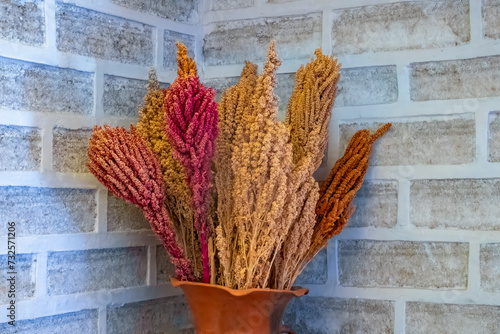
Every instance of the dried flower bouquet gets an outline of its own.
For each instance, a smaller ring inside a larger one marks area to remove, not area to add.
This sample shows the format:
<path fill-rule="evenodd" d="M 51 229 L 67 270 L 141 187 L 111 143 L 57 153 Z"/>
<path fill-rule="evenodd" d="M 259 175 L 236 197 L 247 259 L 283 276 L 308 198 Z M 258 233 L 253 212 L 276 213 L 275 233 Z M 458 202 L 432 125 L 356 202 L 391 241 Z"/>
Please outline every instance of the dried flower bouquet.
<path fill-rule="evenodd" d="M 159 236 L 175 267 L 177 279 L 223 285 L 235 289 L 259 288 L 290 289 L 297 276 L 331 237 L 341 232 L 354 210 L 351 202 L 361 186 L 369 164 L 369 158 L 374 142 L 390 128 L 388 123 L 372 135 L 366 130 L 358 131 L 353 137 L 342 158 L 337 161 L 328 178 L 320 187 L 313 177 L 314 171 L 320 166 L 327 143 L 329 123 L 337 89 L 340 66 L 332 56 L 323 55 L 318 48 L 314 60 L 297 70 L 294 89 L 288 105 L 285 123 L 277 120 L 278 101 L 273 91 L 276 86 L 276 71 L 281 64 L 272 41 L 262 73 L 258 74 L 256 65 L 246 62 L 238 83 L 224 91 L 220 104 L 214 102 L 215 91 L 200 82 L 194 60 L 188 56 L 185 46 L 178 42 L 178 77 L 167 90 L 160 89 L 156 76 L 152 71 L 137 127 L 129 128 L 95 127 L 88 148 L 88 168 L 113 194 L 141 208 L 155 233 Z"/>

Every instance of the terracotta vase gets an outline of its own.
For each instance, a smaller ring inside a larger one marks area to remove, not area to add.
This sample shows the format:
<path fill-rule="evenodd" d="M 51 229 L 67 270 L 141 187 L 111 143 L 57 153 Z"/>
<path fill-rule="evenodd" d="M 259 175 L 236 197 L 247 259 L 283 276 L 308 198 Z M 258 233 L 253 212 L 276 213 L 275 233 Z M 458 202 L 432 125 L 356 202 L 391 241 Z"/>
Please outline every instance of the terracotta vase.
<path fill-rule="evenodd" d="M 180 287 L 184 293 L 191 311 L 197 334 L 276 334 L 293 332 L 282 325 L 282 319 L 288 303 L 294 298 L 307 294 L 310 290 L 296 286 L 290 290 L 256 289 L 236 290 L 217 285 L 181 281 L 171 278 L 173 287 Z"/>

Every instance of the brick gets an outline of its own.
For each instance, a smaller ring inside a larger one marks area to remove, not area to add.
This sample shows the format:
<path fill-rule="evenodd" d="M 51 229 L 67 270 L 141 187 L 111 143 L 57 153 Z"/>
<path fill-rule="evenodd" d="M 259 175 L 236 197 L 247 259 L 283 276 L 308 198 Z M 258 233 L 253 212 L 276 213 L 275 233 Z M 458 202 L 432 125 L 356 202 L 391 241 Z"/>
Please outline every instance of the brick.
<path fill-rule="evenodd" d="M 57 47 L 59 51 L 67 52 L 85 56 L 141 65 L 153 65 L 153 27 L 148 25 L 91 10 L 62 3 L 58 3 L 56 9 L 57 39 Z"/>
<path fill-rule="evenodd" d="M 417 302 L 407 302 L 406 309 L 406 333 L 411 334 L 456 333 L 475 333 L 479 334 L 496 333 L 500 332 L 500 323 L 498 320 L 500 317 L 500 306 L 478 305 L 456 304 L 444 304 Z"/>
<path fill-rule="evenodd" d="M 95 228 L 96 210 L 95 189 L 46 188 L 28 187 L 19 187 L 0 187 L 0 221 L 3 226 L 0 230 L 0 236 L 5 236 L 7 230 L 6 225 L 8 221 L 14 221 L 16 225 L 16 235 L 66 234 L 71 233 L 82 233 L 93 232 Z"/>
<path fill-rule="evenodd" d="M 443 180 L 423 180 L 413 181 L 410 188 L 410 211 L 411 223 L 417 227 L 432 228 L 446 228 L 468 230 L 500 230 L 500 208 L 497 204 L 500 200 L 500 179 L 445 179 Z"/>
<path fill-rule="evenodd" d="M 161 1 L 155 0 L 112 0 L 113 3 L 124 7 L 143 12 L 148 13 L 175 21 L 186 22 L 191 22 L 193 23 L 198 22 L 198 17 L 199 15 L 198 10 L 201 0 L 165 0 Z"/>
<path fill-rule="evenodd" d="M 493 0 L 482 0 L 482 9 L 483 29 L 484 37 L 496 39 L 500 39 L 500 23 L 498 19 L 500 16 L 500 2 Z"/>
<path fill-rule="evenodd" d="M 195 334 L 189 309 L 185 300 L 184 296 L 173 296 L 170 297 L 126 304 L 121 306 L 108 306 L 106 322 L 107 324 L 107 333 L 133 334 L 134 333 L 174 333 Z"/>
<path fill-rule="evenodd" d="M 394 302 L 382 300 L 346 299 L 323 297 L 302 297 L 293 301 L 288 307 L 284 318 L 284 322 L 298 333 L 330 334 L 331 333 L 393 333 L 394 329 Z"/>
<path fill-rule="evenodd" d="M 489 116 L 489 127 L 488 146 L 488 150 L 489 154 L 488 159 L 491 162 L 500 162 L 500 113 L 491 113 Z"/>
<path fill-rule="evenodd" d="M 500 56 L 492 56 L 467 59 L 430 62 L 414 63 L 410 65 L 411 72 L 410 77 L 410 91 L 411 99 L 415 101 L 440 100 L 491 97 L 500 96 L 500 82 L 497 80 L 500 75 Z"/>
<path fill-rule="evenodd" d="M 335 103 L 336 107 L 347 106 L 372 105 L 397 102 L 398 96 L 398 87 L 396 66 L 378 66 L 376 67 L 345 68 L 341 70 L 338 85 L 337 97 Z"/>
<path fill-rule="evenodd" d="M 500 242 L 495 244 L 485 244 L 481 245 L 480 256 L 480 262 L 481 284 L 482 289 L 491 292 L 500 292 Z"/>
<path fill-rule="evenodd" d="M 274 39 L 277 43 L 277 51 L 280 58 L 284 60 L 297 59 L 309 59 L 313 54 L 315 49 L 321 46 L 321 14 L 316 13 L 304 16 L 292 16 L 276 18 L 264 18 L 213 23 L 204 39 L 203 54 L 206 65 L 217 65 L 240 64 L 247 60 L 254 62 L 265 62 L 269 42 Z"/>
<path fill-rule="evenodd" d="M 167 253 L 163 245 L 158 245 L 156 249 L 156 257 L 157 279 L 158 284 L 162 283 L 166 283 L 170 282 L 170 278 L 175 276 L 175 266 L 171 263 L 170 258 Z"/>
<path fill-rule="evenodd" d="M 163 67 L 168 69 L 177 70 L 177 51 L 176 42 L 179 41 L 183 43 L 186 46 L 189 56 L 195 58 L 195 51 L 196 41 L 194 36 L 177 32 L 166 30 L 164 30 L 164 39 L 163 62 Z"/>
<path fill-rule="evenodd" d="M 325 284 L 328 279 L 327 251 L 326 248 L 321 250 L 307 266 L 297 278 L 294 284 L 296 285 L 305 284 Z"/>
<path fill-rule="evenodd" d="M 213 0 L 212 3 L 212 10 L 226 10 L 231 9 L 244 8 L 253 7 L 254 5 L 254 0 L 235 0 L 237 1 L 231 0 Z"/>
<path fill-rule="evenodd" d="M 340 124 L 340 147 L 342 153 L 355 132 L 361 129 L 368 129 L 373 133 L 379 127 L 387 121 L 393 124 L 389 132 L 376 142 L 370 162 L 371 166 L 416 165 L 422 164 L 435 165 L 452 165 L 470 163 L 475 160 L 475 119 L 473 113 L 458 115 L 435 116 L 391 119 L 386 119 L 383 123 L 362 121 L 356 123 L 348 121 Z"/>
<path fill-rule="evenodd" d="M 295 82 L 295 73 L 288 73 L 284 74 L 278 74 L 277 76 L 278 84 L 274 91 L 275 95 L 279 98 L 278 105 L 279 107 L 277 116 L 279 121 L 283 121 L 285 120 L 288 103 L 293 91 L 294 86 Z"/>
<path fill-rule="evenodd" d="M 149 222 L 144 218 L 143 211 L 136 206 L 125 201 L 109 193 L 108 192 L 107 221 L 107 227 L 108 231 L 121 231 L 144 230 L 150 230 L 151 228 Z"/>
<path fill-rule="evenodd" d="M 300 1 L 298 0 L 267 0 L 268 3 L 272 3 L 275 4 L 282 3 L 291 2 Z"/>
<path fill-rule="evenodd" d="M 87 309 L 82 311 L 67 313 L 27 320 L 17 320 L 15 333 L 24 334 L 64 334 L 73 333 L 98 334 L 98 309 Z M 12 333 L 12 326 L 5 323 L 0 325 L 0 332 L 7 333 Z"/>
<path fill-rule="evenodd" d="M 31 45 L 41 45 L 45 43 L 45 25 L 44 4 L 44 0 L 35 0 L 21 1 L 3 0 L 0 4 L 0 38 Z"/>
<path fill-rule="evenodd" d="M 224 77 L 222 78 L 215 78 L 202 80 L 202 82 L 206 87 L 210 87 L 216 89 L 216 92 L 215 101 L 220 102 L 220 100 L 222 96 L 223 91 L 232 86 L 238 83 L 239 77 Z"/>
<path fill-rule="evenodd" d="M 469 248 L 467 243 L 425 242 L 395 241 L 351 240 L 340 240 L 338 244 L 338 251 L 339 281 L 342 286 L 363 287 L 379 287 L 422 288 L 437 289 L 441 288 L 454 289 L 466 289 L 467 285 Z"/>
<path fill-rule="evenodd" d="M 464 44 L 470 42 L 469 2 L 464 0 L 450 1 L 406 2 L 368 6 L 333 11 L 332 35 L 333 39 L 333 49 L 336 54 L 359 54 L 368 52 L 393 51 L 434 48 Z"/>
<path fill-rule="evenodd" d="M 93 112 L 94 98 L 94 84 L 93 73 L 79 71 L 8 59 L 0 57 L 0 90 L 0 107 L 18 110 L 49 112 L 72 112 L 82 114 L 89 114 Z"/>
<path fill-rule="evenodd" d="M 23 300 L 34 297 L 35 293 L 36 280 L 35 276 L 36 272 L 36 255 L 30 254 L 16 254 L 15 261 L 15 270 L 16 274 L 15 287 L 15 297 L 16 301 Z M 0 258 L 0 304 L 8 304 L 10 300 L 9 296 L 10 282 L 6 280 L 11 276 L 7 273 L 13 271 L 8 268 L 8 255 L 2 255 Z M 7 242 L 4 243 L 7 250 Z"/>
<path fill-rule="evenodd" d="M 53 252 L 49 253 L 47 263 L 47 283 L 49 295 L 56 295 L 114 289 L 145 285 L 147 273 L 147 252 L 146 247 L 133 247 L 129 248 L 100 249 L 79 251 Z"/>
<path fill-rule="evenodd" d="M 349 222 L 348 227 L 368 227 L 391 228 L 397 224 L 398 212 L 398 185 L 397 181 L 365 181 L 361 188 L 354 199 L 355 211 Z"/>
<path fill-rule="evenodd" d="M 84 128 L 74 129 L 56 128 L 53 129 L 53 170 L 57 172 L 80 173 L 87 173 L 89 172 L 86 166 L 86 163 L 88 159 L 87 154 L 88 143 L 92 130 Z"/>
<path fill-rule="evenodd" d="M 33 171 L 40 170 L 41 166 L 41 130 L 37 128 L 14 126 L 8 126 L 0 125 L 0 171 Z"/>
<path fill-rule="evenodd" d="M 103 106 L 105 115 L 109 116 L 137 118 L 139 108 L 142 104 L 147 91 L 147 81 L 143 80 L 133 79 L 109 75 L 105 75 L 104 80 Z"/>

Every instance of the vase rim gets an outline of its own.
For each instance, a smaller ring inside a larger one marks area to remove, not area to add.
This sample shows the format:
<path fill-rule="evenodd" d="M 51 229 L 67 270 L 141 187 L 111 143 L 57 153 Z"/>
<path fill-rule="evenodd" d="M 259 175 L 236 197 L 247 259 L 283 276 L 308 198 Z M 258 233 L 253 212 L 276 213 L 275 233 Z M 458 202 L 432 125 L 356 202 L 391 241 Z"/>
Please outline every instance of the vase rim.
<path fill-rule="evenodd" d="M 225 291 L 229 293 L 234 296 L 242 296 L 257 292 L 268 292 L 286 294 L 290 294 L 296 297 L 300 297 L 309 293 L 309 289 L 298 286 L 293 286 L 291 290 L 282 290 L 266 288 L 256 288 L 244 289 L 238 290 L 215 284 L 210 284 L 198 282 L 184 281 L 180 281 L 175 278 L 170 278 L 171 283 L 173 287 L 192 286 L 207 287 L 220 290 Z"/>

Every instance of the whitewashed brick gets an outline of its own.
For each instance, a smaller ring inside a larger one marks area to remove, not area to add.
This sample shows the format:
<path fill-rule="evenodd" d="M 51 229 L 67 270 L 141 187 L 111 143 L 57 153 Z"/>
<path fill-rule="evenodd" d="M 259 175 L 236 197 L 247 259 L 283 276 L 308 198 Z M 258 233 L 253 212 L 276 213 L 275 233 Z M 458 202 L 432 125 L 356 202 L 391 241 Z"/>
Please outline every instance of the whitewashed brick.
<path fill-rule="evenodd" d="M 53 170 L 57 172 L 80 173 L 87 173 L 89 172 L 86 166 L 88 159 L 87 153 L 88 143 L 92 130 L 83 128 L 77 129 L 54 128 L 53 133 Z"/>
<path fill-rule="evenodd" d="M 337 10 L 333 12 L 333 23 L 332 27 L 333 49 L 336 54 L 358 54 L 367 52 L 392 51 L 432 48 L 458 45 L 470 42 L 469 2 L 464 0 L 447 1 L 403 2 Z"/>
<path fill-rule="evenodd" d="M 489 38 L 496 39 L 500 38 L 500 20 L 498 19 L 500 16 L 500 2 L 496 0 L 482 0 L 482 6 L 483 30 L 484 36 Z"/>
<path fill-rule="evenodd" d="M 45 25 L 44 0 L 36 0 L 20 1 L 4 0 L 0 2 L 0 38 L 32 45 L 42 45 L 45 41 Z"/>
<path fill-rule="evenodd" d="M 398 212 L 398 185 L 397 181 L 365 181 L 363 185 L 357 194 L 353 202 L 355 206 L 355 211 L 353 215 L 349 220 L 348 227 L 371 227 L 392 228 L 397 224 Z"/>
<path fill-rule="evenodd" d="M 32 171 L 39 170 L 41 166 L 41 130 L 37 128 L 14 126 L 8 126 L 0 125 L 0 171 Z"/>
<path fill-rule="evenodd" d="M 238 83 L 239 77 L 224 77 L 222 78 L 215 78 L 202 80 L 202 82 L 206 87 L 210 87 L 215 89 L 216 91 L 215 101 L 219 102 L 222 96 L 223 91 L 232 86 Z"/>
<path fill-rule="evenodd" d="M 481 283 L 481 287 L 485 290 L 491 292 L 500 292 L 500 242 L 495 244 L 485 244 L 481 245 L 480 256 L 480 261 Z"/>
<path fill-rule="evenodd" d="M 386 122 L 392 122 L 392 129 L 376 142 L 370 162 L 372 166 L 387 165 L 417 165 L 421 164 L 438 165 L 453 165 L 473 162 L 475 158 L 475 119 L 473 113 L 459 115 L 437 116 L 391 119 L 387 119 L 382 122 L 353 121 L 346 121 L 340 124 L 340 146 L 343 152 L 355 132 L 361 129 L 369 129 L 372 133 Z"/>
<path fill-rule="evenodd" d="M 125 201 L 109 193 L 108 194 L 107 231 L 120 231 L 143 230 L 150 230 L 151 228 L 149 222 L 145 218 L 142 210 L 136 206 Z"/>
<path fill-rule="evenodd" d="M 414 226 L 428 228 L 443 228 L 473 230 L 500 230 L 500 208 L 498 204 L 500 200 L 500 179 L 446 179 L 442 180 L 421 180 L 413 181 L 410 188 L 411 222 Z"/>
<path fill-rule="evenodd" d="M 55 315 L 27 320 L 16 321 L 16 327 L 14 332 L 11 326 L 6 323 L 0 324 L 0 332 L 5 333 L 32 334 L 64 334 L 73 333 L 98 334 L 98 309 L 87 309 L 81 311 Z"/>
<path fill-rule="evenodd" d="M 212 0 L 212 10 L 226 10 L 231 9 L 244 8 L 253 7 L 254 5 L 254 0 Z"/>
<path fill-rule="evenodd" d="M 500 332 L 500 306 L 456 304 L 446 304 L 415 302 L 408 302 L 406 306 L 406 334 L 427 334 L 460 333 L 491 334 Z"/>
<path fill-rule="evenodd" d="M 108 306 L 107 311 L 107 334 L 163 333 L 195 334 L 189 309 L 183 295 L 164 298 L 113 306 Z"/>
<path fill-rule="evenodd" d="M 0 90 L 0 107 L 18 110 L 49 112 L 71 112 L 83 114 L 89 114 L 93 112 L 94 86 L 93 73 L 85 72 L 14 60 L 0 57 Z"/>
<path fill-rule="evenodd" d="M 500 75 L 500 56 L 493 56 L 468 59 L 430 62 L 414 63 L 410 65 L 411 72 L 410 77 L 410 91 L 411 99 L 416 101 L 456 99 L 491 97 L 500 96 L 500 82 L 498 78 Z"/>
<path fill-rule="evenodd" d="M 349 68 L 341 69 L 338 85 L 337 97 L 335 101 L 335 106 L 339 107 L 344 106 L 352 106 L 380 104 L 397 102 L 398 96 L 398 88 L 396 66 L 379 66 L 375 67 L 371 67 Z"/>
<path fill-rule="evenodd" d="M 64 3 L 58 3 L 56 10 L 57 38 L 57 47 L 59 51 L 68 52 L 85 56 L 141 65 L 153 65 L 153 27 L 148 25 L 106 14 Z"/>
<path fill-rule="evenodd" d="M 372 334 L 393 333 L 394 329 L 394 302 L 382 300 L 350 299 L 346 299 L 322 297 L 302 297 L 293 301 L 287 309 L 284 319 L 285 323 L 298 333 L 330 334 L 335 333 L 368 333 Z"/>
<path fill-rule="evenodd" d="M 157 279 L 158 284 L 162 283 L 166 283 L 170 282 L 170 278 L 175 276 L 175 266 L 171 262 L 170 258 L 167 253 L 163 245 L 158 245 L 156 248 L 156 257 Z"/>
<path fill-rule="evenodd" d="M 8 258 L 8 255 L 4 255 L 0 256 L 0 304 L 8 304 L 12 298 L 8 296 L 14 291 L 16 301 L 31 298 L 35 296 L 36 276 L 35 278 L 36 270 L 36 255 L 30 254 L 16 254 L 15 259 Z M 15 277 L 14 289 L 12 290 L 11 289 L 10 281 L 7 280 L 12 276 L 9 272 L 14 272 L 16 272 Z M 9 267 L 9 260 L 13 261 L 15 270 L 11 270 Z M 7 250 L 7 242 L 5 242 L 5 247 Z"/>
<path fill-rule="evenodd" d="M 105 115 L 109 116 L 124 117 L 137 118 L 139 108 L 142 104 L 147 91 L 147 81 L 109 75 L 105 75 L 104 80 L 103 106 Z"/>
<path fill-rule="evenodd" d="M 195 58 L 195 53 L 196 41 L 194 36 L 177 32 L 166 30 L 164 30 L 164 42 L 163 63 L 163 67 L 170 69 L 177 70 L 177 51 L 176 42 L 179 41 L 183 43 L 186 46 L 189 56 Z"/>
<path fill-rule="evenodd" d="M 277 117 L 279 121 L 284 121 L 286 116 L 287 107 L 289 102 L 289 100 L 292 94 L 295 83 L 295 73 L 289 73 L 284 74 L 280 74 L 276 75 L 278 83 L 276 87 L 274 92 L 278 99 L 278 113 Z"/>
<path fill-rule="evenodd" d="M 24 187 L 0 187 L 0 236 L 5 236 L 7 232 L 6 223 L 13 220 L 16 224 L 16 235 L 64 234 L 93 232 L 95 230 L 96 210 L 95 189 L 49 188 Z"/>
<path fill-rule="evenodd" d="M 49 253 L 47 263 L 47 280 L 48 294 L 53 295 L 70 294 L 74 293 L 123 288 L 144 285 L 146 284 L 147 270 L 147 252 L 146 247 L 132 247 L 128 248 L 102 249 L 78 251 L 54 252 Z"/>
<path fill-rule="evenodd" d="M 325 284 L 328 279 L 328 272 L 327 249 L 325 248 L 318 253 L 297 278 L 294 285 L 307 284 Z"/>
<path fill-rule="evenodd" d="M 305 16 L 292 16 L 276 18 L 263 18 L 247 20 L 230 21 L 219 23 L 213 23 L 204 39 L 203 54 L 206 65 L 240 64 L 247 60 L 254 62 L 261 62 L 265 61 L 268 46 L 271 40 L 277 40 L 277 51 L 280 58 L 284 60 L 295 59 L 308 59 L 312 57 L 315 49 L 321 47 L 321 14 L 310 14 Z"/>
<path fill-rule="evenodd" d="M 500 113 L 491 113 L 489 116 L 489 127 L 488 146 L 488 150 L 489 154 L 488 158 L 490 162 L 500 162 Z"/>
<path fill-rule="evenodd" d="M 201 0 L 164 0 L 160 1 L 156 0 L 112 0 L 112 3 L 125 7 L 143 12 L 148 13 L 164 18 L 175 21 L 186 22 L 191 22 L 193 23 L 198 21 L 198 12 Z"/>
<path fill-rule="evenodd" d="M 469 248 L 467 243 L 425 242 L 395 241 L 351 240 L 339 240 L 338 248 L 339 281 L 342 286 L 363 287 L 419 288 L 438 289 L 443 288 L 452 289 L 466 289 L 467 285 Z"/>

